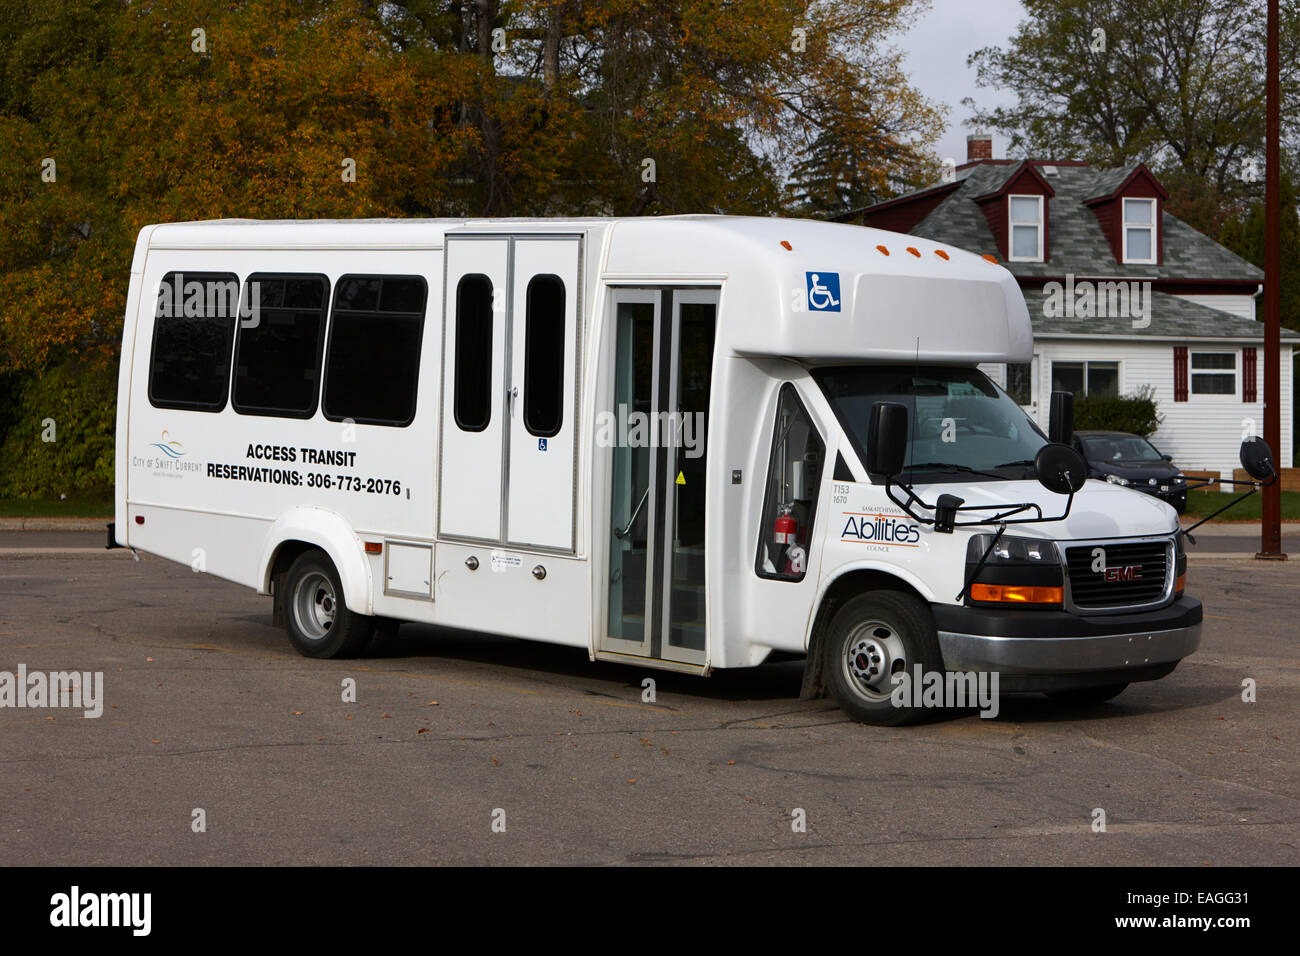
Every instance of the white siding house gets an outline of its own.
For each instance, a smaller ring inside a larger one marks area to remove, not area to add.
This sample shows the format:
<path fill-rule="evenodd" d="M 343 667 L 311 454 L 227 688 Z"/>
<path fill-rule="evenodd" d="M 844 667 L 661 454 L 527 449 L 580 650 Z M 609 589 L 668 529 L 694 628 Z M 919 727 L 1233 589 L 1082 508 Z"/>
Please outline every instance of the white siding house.
<path fill-rule="evenodd" d="M 1129 395 L 1150 386 L 1161 422 L 1151 440 L 1185 470 L 1216 471 L 1230 478 L 1243 436 L 1264 433 L 1264 329 L 1255 312 L 1263 281 L 1263 271 L 1164 211 L 1165 190 L 1143 164 L 1120 169 L 1096 169 L 1083 163 L 976 159 L 958 168 L 956 178 L 837 218 L 953 244 L 996 260 L 1018 277 L 1034 326 L 1035 352 L 1031 365 L 985 369 L 1046 428 L 1051 391 L 1061 388 L 1077 395 Z M 1300 334 L 1283 328 L 1280 359 L 1282 440 L 1275 452 L 1280 465 L 1294 462 L 1293 353 L 1300 344 Z"/>

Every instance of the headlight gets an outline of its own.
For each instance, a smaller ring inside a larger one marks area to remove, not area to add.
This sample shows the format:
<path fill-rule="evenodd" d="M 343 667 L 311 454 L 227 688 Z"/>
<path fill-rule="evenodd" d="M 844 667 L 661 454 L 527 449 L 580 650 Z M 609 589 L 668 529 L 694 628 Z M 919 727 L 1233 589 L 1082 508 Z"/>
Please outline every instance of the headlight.
<path fill-rule="evenodd" d="M 1105 476 L 1105 480 L 1110 483 L 1123 486 L 1129 486 L 1133 483 L 1129 480 L 1114 474 L 1109 474 Z"/>
<path fill-rule="evenodd" d="M 1030 564 L 1045 563 L 1057 563 L 1056 550 L 1053 542 L 1039 539 L 1007 535 L 1003 534 L 987 557 L 986 565 L 998 562 Z M 968 544 L 968 561 L 978 562 L 993 539 L 994 534 L 985 533 L 972 536 Z"/>
<path fill-rule="evenodd" d="M 1061 606 L 1063 599 L 1063 571 L 1055 543 L 1049 540 L 1003 535 L 997 539 L 982 566 L 980 562 L 996 535 L 988 533 L 972 535 L 968 543 L 966 573 L 969 584 L 968 595 L 971 602 L 982 604 L 1012 604 L 1043 608 Z"/>

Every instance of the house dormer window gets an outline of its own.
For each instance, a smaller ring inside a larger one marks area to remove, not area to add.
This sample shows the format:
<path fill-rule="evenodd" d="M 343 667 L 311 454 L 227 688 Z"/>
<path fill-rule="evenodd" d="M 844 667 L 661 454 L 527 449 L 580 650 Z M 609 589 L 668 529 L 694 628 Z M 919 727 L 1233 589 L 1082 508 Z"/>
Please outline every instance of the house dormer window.
<path fill-rule="evenodd" d="M 1135 264 L 1155 264 L 1157 248 L 1156 227 L 1156 200 L 1149 198 L 1130 199 L 1126 198 L 1122 201 L 1123 213 L 1122 235 L 1123 239 L 1123 262 Z"/>
<path fill-rule="evenodd" d="M 1008 259 L 1012 261 L 1035 261 L 1040 262 L 1044 260 L 1044 197 L 1039 195 L 1010 195 L 1008 199 L 1009 251 Z"/>

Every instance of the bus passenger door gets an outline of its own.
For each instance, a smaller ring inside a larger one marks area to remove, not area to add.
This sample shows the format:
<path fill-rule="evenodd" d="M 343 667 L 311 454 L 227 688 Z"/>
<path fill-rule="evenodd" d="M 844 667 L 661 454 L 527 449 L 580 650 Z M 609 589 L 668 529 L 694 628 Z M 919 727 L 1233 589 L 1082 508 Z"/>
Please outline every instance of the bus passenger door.
<path fill-rule="evenodd" d="M 606 600 L 607 616 L 598 648 L 604 657 L 629 656 L 698 669 L 706 663 L 706 601 L 707 433 L 718 294 L 716 289 L 627 289 L 613 293 L 612 407 L 605 409 L 613 425 L 608 448 L 596 451 L 610 456 L 612 486 L 608 515 L 609 553 Z"/>
<path fill-rule="evenodd" d="M 573 236 L 514 238 L 511 274 L 508 377 L 505 390 L 507 405 L 505 422 L 508 457 L 505 540 L 512 546 L 573 552 L 575 544 L 576 436 L 578 432 L 577 363 L 582 316 L 579 281 L 580 238 Z"/>
<path fill-rule="evenodd" d="M 505 381 L 507 278 L 510 240 L 502 237 L 448 237 L 446 244 L 446 280 L 444 290 L 444 339 L 440 425 L 438 534 L 444 537 L 499 541 L 502 535 L 503 445 L 506 397 Z"/>

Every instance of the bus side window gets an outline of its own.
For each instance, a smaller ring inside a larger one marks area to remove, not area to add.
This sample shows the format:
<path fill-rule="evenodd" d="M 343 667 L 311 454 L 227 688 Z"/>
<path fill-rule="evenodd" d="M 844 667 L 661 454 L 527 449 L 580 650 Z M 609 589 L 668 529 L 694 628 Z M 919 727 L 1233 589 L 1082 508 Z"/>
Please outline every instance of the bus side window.
<path fill-rule="evenodd" d="M 241 414 L 308 419 L 316 413 L 329 282 L 324 275 L 255 273 L 246 280 L 235 350 L 233 406 Z"/>
<path fill-rule="evenodd" d="M 168 272 L 160 281 L 155 305 L 153 338 L 148 381 L 149 400 L 153 407 L 217 412 L 225 407 L 228 396 L 231 355 L 239 298 L 239 280 L 235 274 Z"/>
<path fill-rule="evenodd" d="M 425 280 L 418 276 L 378 275 L 346 275 L 336 285 L 330 326 L 322 404 L 324 416 L 329 420 L 402 427 L 411 424 L 415 415 L 420 357 L 427 292 Z"/>
<path fill-rule="evenodd" d="M 802 580 L 806 572 L 825 451 L 823 440 L 792 384 L 786 383 L 782 387 L 778 400 L 771 455 L 766 481 L 764 503 L 761 515 L 756 571 L 760 577 L 791 581 Z"/>
<path fill-rule="evenodd" d="M 564 360 L 565 348 L 565 291 L 563 281 L 557 275 L 535 275 L 529 282 L 526 295 L 526 322 L 524 368 L 524 398 L 523 415 L 525 426 L 531 435 L 550 438 L 560 431 L 563 415 Z"/>
<path fill-rule="evenodd" d="M 456 299 L 454 393 L 453 410 L 456 423 L 461 430 L 475 432 L 485 430 L 490 422 L 491 405 L 493 314 L 493 287 L 488 276 L 481 274 L 466 274 L 458 281 Z"/>

